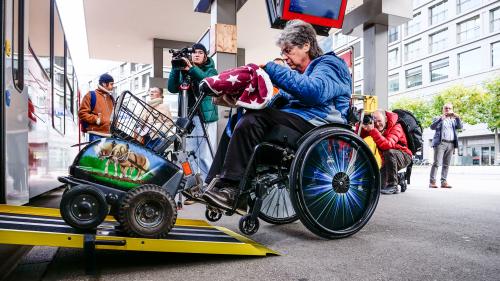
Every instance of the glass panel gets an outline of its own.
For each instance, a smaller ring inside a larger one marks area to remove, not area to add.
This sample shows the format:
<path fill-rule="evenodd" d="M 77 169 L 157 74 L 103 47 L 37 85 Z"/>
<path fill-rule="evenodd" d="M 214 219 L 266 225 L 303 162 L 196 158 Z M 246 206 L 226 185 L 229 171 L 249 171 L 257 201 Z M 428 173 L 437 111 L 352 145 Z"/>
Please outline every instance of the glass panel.
<path fill-rule="evenodd" d="M 142 89 L 147 89 L 147 88 L 149 84 L 149 80 L 148 82 L 150 75 L 149 73 L 146 73 L 142 75 Z"/>
<path fill-rule="evenodd" d="M 363 71 L 361 63 L 356 63 L 354 66 L 354 81 L 359 81 L 357 80 L 363 79 Z"/>
<path fill-rule="evenodd" d="M 388 68 L 390 69 L 399 66 L 399 48 L 398 50 L 397 48 L 390 51 L 389 50 L 388 57 Z"/>
<path fill-rule="evenodd" d="M 490 11 L 490 32 L 495 32 L 500 31 L 500 8 L 497 8 L 497 9 Z"/>
<path fill-rule="evenodd" d="M 492 146 L 490 148 L 491 153 L 490 154 L 490 164 L 492 165 L 496 164 L 495 161 L 495 148 L 496 147 Z"/>
<path fill-rule="evenodd" d="M 406 71 L 406 87 L 409 88 L 417 86 L 422 85 L 422 72 L 421 67 L 422 66 L 407 70 Z"/>
<path fill-rule="evenodd" d="M 480 4 L 481 1 L 479 0 L 457 0 L 457 13 L 461 13 L 474 7 Z"/>
<path fill-rule="evenodd" d="M 435 5 L 429 9 L 430 25 L 432 25 L 440 23 L 446 20 L 447 16 L 447 1 L 445 1 Z"/>
<path fill-rule="evenodd" d="M 447 48 L 447 42 L 448 30 L 446 29 L 439 32 L 430 35 L 429 38 L 429 50 L 431 53 L 443 50 Z"/>
<path fill-rule="evenodd" d="M 450 59 L 446 58 L 441 60 L 433 62 L 430 63 L 430 70 L 431 82 L 440 80 L 448 78 L 449 64 L 449 60 Z"/>
<path fill-rule="evenodd" d="M 391 76 L 390 74 L 388 83 L 389 93 L 391 93 L 399 91 L 399 73 L 397 73 L 392 75 Z"/>
<path fill-rule="evenodd" d="M 411 61 L 417 59 L 420 55 L 420 51 L 421 39 L 414 41 L 405 45 L 405 61 Z"/>
<path fill-rule="evenodd" d="M 480 165 L 480 153 L 479 148 L 475 147 L 472 147 L 472 154 L 471 152 L 472 158 L 472 164 L 475 165 Z"/>
<path fill-rule="evenodd" d="M 481 165 L 489 165 L 490 155 L 489 147 L 482 147 L 481 150 Z"/>
<path fill-rule="evenodd" d="M 30 1 L 29 6 L 30 19 L 35 19 L 29 21 L 29 43 L 34 53 L 47 75 L 50 76 L 50 0 L 38 0 L 36 1 Z"/>
<path fill-rule="evenodd" d="M 53 85 L 54 90 L 53 95 L 54 110 L 53 114 L 54 122 L 54 126 L 59 132 L 64 133 L 64 124 L 65 102 L 65 93 L 64 60 L 64 36 L 62 27 L 60 19 L 56 8 L 54 23 L 54 62 Z"/>
<path fill-rule="evenodd" d="M 480 48 L 479 48 L 472 50 L 462 53 L 458 55 L 459 65 L 459 75 L 465 75 L 477 72 L 481 70 L 481 61 L 476 58 L 480 58 Z"/>
<path fill-rule="evenodd" d="M 418 13 L 414 15 L 412 20 L 411 20 L 406 24 L 405 25 L 406 29 L 405 33 L 407 36 L 410 35 L 417 33 L 420 29 L 421 21 L 421 13 Z"/>
<path fill-rule="evenodd" d="M 390 43 L 394 42 L 398 40 L 398 32 L 399 28 L 397 27 L 390 27 L 388 33 L 388 37 L 389 43 Z"/>
<path fill-rule="evenodd" d="M 480 25 L 479 16 L 476 16 L 476 17 L 458 24 L 457 25 L 457 39 L 458 43 L 464 42 L 478 37 L 480 36 Z"/>
<path fill-rule="evenodd" d="M 23 72 L 24 62 L 24 22 L 24 0 L 13 0 L 12 19 L 13 19 L 12 42 L 12 69 L 14 84 L 18 90 L 22 91 L 24 82 Z"/>

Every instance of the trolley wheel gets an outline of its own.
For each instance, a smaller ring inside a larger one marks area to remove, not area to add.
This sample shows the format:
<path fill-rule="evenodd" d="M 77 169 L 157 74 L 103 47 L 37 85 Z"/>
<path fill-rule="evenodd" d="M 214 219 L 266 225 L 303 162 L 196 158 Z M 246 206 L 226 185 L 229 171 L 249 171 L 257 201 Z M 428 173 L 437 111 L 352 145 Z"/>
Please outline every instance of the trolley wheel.
<path fill-rule="evenodd" d="M 299 219 L 295 211 L 290 198 L 289 182 L 287 179 L 286 182 L 281 182 L 274 185 L 268 190 L 268 194 L 264 198 L 259 213 L 259 218 L 268 223 L 278 225 L 293 223 Z M 275 178 L 279 176 L 269 169 L 260 173 L 265 175 L 254 178 L 256 181 L 263 180 L 262 177 L 273 177 Z"/>
<path fill-rule="evenodd" d="M 103 192 L 93 186 L 87 185 L 79 185 L 65 190 L 60 203 L 60 210 L 63 220 L 69 225 L 78 230 L 83 231 L 93 229 L 102 223 L 108 213 L 108 206 Z"/>
<path fill-rule="evenodd" d="M 380 195 L 380 174 L 374 157 L 365 143 L 361 138 L 350 131 L 344 129 L 328 127 L 324 127 L 315 130 L 308 136 L 300 146 L 291 167 L 290 175 L 291 199 L 302 223 L 311 231 L 319 236 L 329 239 L 348 237 L 363 228 L 374 212 Z"/>
<path fill-rule="evenodd" d="M 239 229 L 243 234 L 247 235 L 251 235 L 255 234 L 258 230 L 260 225 L 258 219 L 252 219 L 251 215 L 247 213 L 247 215 L 241 217 L 239 221 Z"/>
<path fill-rule="evenodd" d="M 118 211 L 118 219 L 125 232 L 134 237 L 161 238 L 165 237 L 173 227 L 176 221 L 177 215 L 176 205 L 171 195 L 159 186 L 150 184 L 146 184 L 129 191 L 125 195 L 121 201 Z"/>
<path fill-rule="evenodd" d="M 222 213 L 215 210 L 211 209 L 207 207 L 205 212 L 205 216 L 208 221 L 212 222 L 216 222 L 220 220 L 222 216 Z"/>

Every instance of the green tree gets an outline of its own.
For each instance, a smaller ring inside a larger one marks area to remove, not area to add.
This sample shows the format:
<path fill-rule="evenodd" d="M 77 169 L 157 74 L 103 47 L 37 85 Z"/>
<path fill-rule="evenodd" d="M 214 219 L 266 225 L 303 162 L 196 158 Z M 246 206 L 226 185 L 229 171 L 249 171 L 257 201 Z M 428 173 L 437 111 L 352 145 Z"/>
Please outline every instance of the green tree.
<path fill-rule="evenodd" d="M 416 99 L 402 98 L 397 101 L 391 104 L 390 108 L 391 110 L 396 109 L 404 109 L 409 111 L 413 113 L 416 118 L 421 124 L 423 128 L 429 127 L 431 123 L 433 115 L 431 108 L 431 103 L 427 101 Z"/>
<path fill-rule="evenodd" d="M 473 125 L 485 122 L 486 116 L 491 112 L 485 103 L 490 99 L 490 94 L 478 87 L 466 87 L 462 85 L 455 85 L 441 92 L 433 98 L 433 102 L 431 107 L 432 115 L 434 116 L 438 116 L 442 114 L 443 105 L 447 103 L 452 103 L 455 113 L 459 114 L 463 122 Z"/>
<path fill-rule="evenodd" d="M 486 107 L 488 108 L 483 121 L 487 124 L 489 129 L 493 131 L 500 129 L 500 77 L 498 77 L 486 83 L 485 87 L 489 95 L 486 101 L 484 102 Z"/>

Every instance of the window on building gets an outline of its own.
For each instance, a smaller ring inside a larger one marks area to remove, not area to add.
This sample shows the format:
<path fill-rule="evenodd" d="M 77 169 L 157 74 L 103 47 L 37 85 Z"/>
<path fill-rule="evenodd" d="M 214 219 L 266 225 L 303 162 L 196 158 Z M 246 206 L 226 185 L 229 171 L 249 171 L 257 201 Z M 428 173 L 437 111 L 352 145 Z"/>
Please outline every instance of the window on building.
<path fill-rule="evenodd" d="M 139 77 L 135 77 L 137 78 L 134 78 L 134 91 L 138 91 L 139 89 Z"/>
<path fill-rule="evenodd" d="M 430 7 L 429 10 L 429 24 L 432 25 L 438 24 L 445 21 L 447 17 L 447 1 L 444 1 Z"/>
<path fill-rule="evenodd" d="M 417 86 L 422 85 L 422 67 L 420 66 L 407 70 L 406 71 L 406 88 L 411 88 Z"/>
<path fill-rule="evenodd" d="M 340 32 L 336 33 L 334 38 L 335 38 L 334 42 L 335 46 L 335 48 L 337 48 L 341 46 L 346 45 L 348 41 L 348 36 L 345 35 Z"/>
<path fill-rule="evenodd" d="M 354 58 L 357 58 L 361 56 L 360 42 L 358 42 L 353 45 Z"/>
<path fill-rule="evenodd" d="M 149 76 L 150 74 L 148 73 L 146 73 L 142 75 L 142 89 L 147 89 L 148 85 Z"/>
<path fill-rule="evenodd" d="M 399 66 L 399 49 L 397 48 L 394 49 L 389 51 L 388 54 L 388 68 L 391 69 L 395 67 Z"/>
<path fill-rule="evenodd" d="M 354 94 L 359 95 L 363 94 L 362 93 L 362 85 L 356 85 L 354 89 Z"/>
<path fill-rule="evenodd" d="M 362 66 L 360 62 L 354 64 L 354 81 L 357 81 L 363 79 L 363 70 Z"/>
<path fill-rule="evenodd" d="M 405 24 L 405 35 L 408 36 L 416 33 L 420 31 L 421 25 L 421 12 L 414 14 L 413 19 L 409 21 L 409 22 Z"/>
<path fill-rule="evenodd" d="M 429 35 L 429 51 L 430 53 L 437 52 L 443 50 L 447 48 L 447 43 L 448 29 L 445 29 Z"/>
<path fill-rule="evenodd" d="M 467 41 L 476 38 L 480 36 L 480 23 L 479 16 L 477 16 L 457 24 L 457 42 L 459 43 Z"/>
<path fill-rule="evenodd" d="M 458 56 L 458 73 L 460 76 L 467 75 L 473 73 L 475 73 L 481 70 L 481 62 L 479 58 L 481 57 L 480 51 L 480 47 L 472 50 L 461 53 Z"/>
<path fill-rule="evenodd" d="M 496 32 L 500 31 L 500 7 L 490 11 L 490 32 Z"/>
<path fill-rule="evenodd" d="M 120 66 L 120 75 L 122 78 L 125 74 L 125 65 L 127 64 L 123 64 L 121 65 Z"/>
<path fill-rule="evenodd" d="M 500 66 L 500 42 L 496 42 L 492 44 L 491 43 L 491 47 L 492 65 L 493 67 L 497 67 Z"/>
<path fill-rule="evenodd" d="M 399 73 L 395 73 L 397 74 L 390 75 L 388 78 L 388 89 L 389 93 L 393 93 L 399 91 Z"/>
<path fill-rule="evenodd" d="M 135 63 L 131 63 L 130 66 L 131 72 L 135 72 L 137 69 L 137 64 Z"/>
<path fill-rule="evenodd" d="M 399 38 L 399 27 L 395 26 L 397 27 L 390 27 L 388 31 L 388 39 L 389 43 L 396 42 Z"/>
<path fill-rule="evenodd" d="M 405 44 L 405 61 L 411 61 L 417 59 L 420 55 L 420 50 L 421 40 L 419 39 L 420 40 L 416 40 L 407 44 Z"/>
<path fill-rule="evenodd" d="M 457 13 L 459 14 L 463 12 L 473 8 L 480 4 L 481 1 L 477 0 L 457 0 Z"/>
<path fill-rule="evenodd" d="M 429 66 L 430 70 L 430 81 L 432 82 L 448 78 L 449 66 L 449 58 L 445 58 L 437 61 L 431 62 Z"/>

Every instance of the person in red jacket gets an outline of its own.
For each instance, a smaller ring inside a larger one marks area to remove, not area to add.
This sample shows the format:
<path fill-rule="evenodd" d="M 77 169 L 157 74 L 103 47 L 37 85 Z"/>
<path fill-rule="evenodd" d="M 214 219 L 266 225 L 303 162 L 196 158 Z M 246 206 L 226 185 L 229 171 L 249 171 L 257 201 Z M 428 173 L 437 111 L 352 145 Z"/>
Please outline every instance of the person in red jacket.
<path fill-rule="evenodd" d="M 393 194 L 398 192 L 397 185 L 397 171 L 411 164 L 412 158 L 412 154 L 407 145 L 407 140 L 402 126 L 397 122 L 398 118 L 398 114 L 388 111 L 378 110 L 372 113 L 373 120 L 371 123 L 363 124 L 362 127 L 361 137 L 372 137 L 377 147 L 382 153 L 382 166 L 381 170 L 382 184 L 381 194 Z"/>

